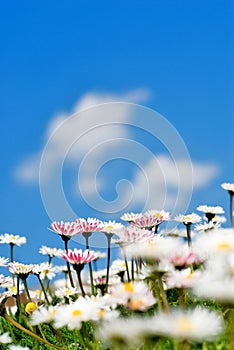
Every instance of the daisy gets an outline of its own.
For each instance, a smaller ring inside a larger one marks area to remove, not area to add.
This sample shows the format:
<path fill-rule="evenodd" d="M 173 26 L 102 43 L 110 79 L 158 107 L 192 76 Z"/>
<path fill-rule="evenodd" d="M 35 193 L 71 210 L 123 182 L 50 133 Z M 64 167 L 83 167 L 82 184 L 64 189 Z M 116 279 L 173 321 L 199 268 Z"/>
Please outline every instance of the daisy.
<path fill-rule="evenodd" d="M 10 343 L 12 342 L 12 338 L 9 336 L 9 332 L 7 332 L 0 335 L 0 344 L 5 344 Z"/>
<path fill-rule="evenodd" d="M 63 258 L 68 262 L 72 264 L 75 271 L 76 271 L 81 291 L 83 296 L 85 296 L 85 293 L 81 279 L 81 272 L 84 267 L 84 264 L 91 263 L 91 261 L 95 260 L 99 257 L 98 256 L 94 251 L 86 250 L 83 252 L 80 248 L 79 250 L 75 248 L 73 251 L 69 249 L 65 254 L 64 252 Z M 93 277 L 92 275 L 91 284 L 93 287 Z"/>
<path fill-rule="evenodd" d="M 62 222 L 54 222 L 51 224 L 51 228 L 50 230 L 55 232 L 59 235 L 60 235 L 62 239 L 64 242 L 65 251 L 69 250 L 68 249 L 68 242 L 73 236 L 81 233 L 81 231 L 76 222 L 66 222 L 60 221 Z M 72 277 L 69 262 L 67 262 L 67 266 L 69 279 L 72 287 L 75 287 Z"/>
<path fill-rule="evenodd" d="M 19 246 L 26 243 L 26 237 L 22 236 L 16 235 L 6 233 L 2 235 L 0 235 L 0 243 L 5 244 L 11 244 Z"/>
<path fill-rule="evenodd" d="M 223 214 L 224 212 L 223 208 L 220 206 L 213 206 L 201 205 L 197 207 L 197 210 L 204 213 L 205 214 L 207 219 L 208 219 L 208 222 L 212 220 L 215 216 L 215 215 L 219 214 Z"/>
<path fill-rule="evenodd" d="M 3 274 L 0 274 L 0 287 L 5 288 L 11 288 L 13 285 L 12 278 L 8 276 L 4 276 Z"/>
<path fill-rule="evenodd" d="M 51 223 L 51 227 L 50 230 L 56 233 L 61 236 L 63 240 L 68 240 L 75 235 L 81 233 L 80 229 L 77 224 L 76 222 L 66 222 L 60 221 L 62 222 L 55 222 L 55 221 Z"/>
<path fill-rule="evenodd" d="M 220 224 L 218 223 L 214 223 L 213 220 L 212 220 L 207 223 L 199 224 L 195 225 L 194 230 L 197 232 L 205 231 L 204 232 L 211 230 L 216 229 L 220 227 Z"/>
<path fill-rule="evenodd" d="M 10 345 L 9 348 L 9 350 L 31 350 L 27 347 L 23 347 L 19 345 Z"/>
<path fill-rule="evenodd" d="M 154 216 L 160 218 L 164 221 L 168 221 L 171 219 L 171 215 L 170 212 L 168 212 L 164 210 L 158 210 L 152 209 L 147 211 L 143 214 L 146 216 Z"/>
<path fill-rule="evenodd" d="M 194 213 L 186 215 L 177 215 L 174 219 L 175 221 L 183 223 L 186 227 L 187 235 L 188 246 L 190 247 L 191 243 L 191 225 L 195 223 L 197 223 L 201 221 L 201 217 L 198 215 Z"/>
<path fill-rule="evenodd" d="M 167 289 L 176 288 L 192 288 L 197 282 L 197 280 L 199 284 L 199 280 L 201 276 L 201 272 L 200 271 L 196 271 L 192 272 L 190 268 L 189 268 L 179 271 L 178 270 L 172 271 L 166 276 L 165 282 Z"/>
<path fill-rule="evenodd" d="M 186 225 L 191 224 L 197 223 L 201 221 L 201 217 L 198 215 L 194 213 L 190 214 L 184 215 L 177 215 L 174 219 L 175 221 L 180 222 Z"/>
<path fill-rule="evenodd" d="M 147 333 L 148 326 L 148 322 L 142 320 L 142 318 L 129 318 L 125 319 L 121 318 L 116 318 L 118 319 L 111 320 L 102 324 L 99 328 L 98 334 L 106 346 L 106 347 L 110 348 L 113 344 L 115 349 L 127 349 L 130 347 L 136 346 L 141 344 L 144 338 Z"/>
<path fill-rule="evenodd" d="M 51 323 L 54 319 L 58 307 L 56 306 L 51 306 L 51 305 L 47 307 L 43 306 L 35 310 L 31 315 L 30 320 L 30 324 L 33 325 L 37 325 L 43 323 Z"/>
<path fill-rule="evenodd" d="M 141 216 L 143 215 L 139 213 L 135 213 L 131 212 L 132 213 L 125 213 L 120 217 L 123 221 L 127 221 L 129 223 L 133 222 L 136 218 Z"/>
<path fill-rule="evenodd" d="M 27 278 L 30 273 L 32 273 L 34 266 L 33 264 L 24 264 L 17 262 L 11 262 L 13 263 L 9 263 L 8 267 L 10 272 L 19 276 L 20 278 L 25 279 Z"/>
<path fill-rule="evenodd" d="M 110 221 L 109 219 L 109 222 L 103 222 L 103 225 L 102 232 L 104 232 L 106 236 L 107 240 L 107 262 L 106 285 L 106 292 L 108 292 L 109 275 L 110 263 L 110 255 L 111 249 L 110 251 L 111 243 L 111 239 L 113 235 L 121 229 L 125 228 L 124 227 L 121 223 L 117 223 L 114 221 Z"/>
<path fill-rule="evenodd" d="M 77 329 L 81 329 L 82 322 L 89 321 L 97 319 L 98 309 L 97 305 L 95 303 L 85 299 L 85 298 L 80 297 L 77 301 L 71 304 L 59 306 L 56 313 L 54 317 L 54 327 L 59 328 L 67 326 L 69 330 Z"/>
<path fill-rule="evenodd" d="M 101 232 L 103 227 L 103 223 L 101 220 L 94 218 L 90 218 L 90 216 L 87 220 L 83 218 L 78 218 L 76 221 L 78 228 L 79 226 L 80 231 L 85 239 L 86 243 L 86 250 L 89 250 L 89 239 L 91 236 L 93 232 Z M 93 276 L 92 265 L 90 261 L 89 264 L 89 270 L 91 285 L 92 293 L 94 296 L 94 289 Z"/>
<path fill-rule="evenodd" d="M 9 261 L 9 259 L 8 258 L 0 257 L 0 266 L 3 267 L 7 266 Z"/>
<path fill-rule="evenodd" d="M 230 200 L 229 205 L 229 211 L 231 227 L 233 227 L 234 226 L 233 223 L 233 214 L 232 210 L 233 210 L 232 208 L 233 204 L 234 188 L 234 183 L 224 183 L 220 186 L 222 186 L 222 188 L 228 191 Z"/>
<path fill-rule="evenodd" d="M 56 257 L 61 257 L 63 255 L 64 251 L 62 249 L 52 248 L 48 247 L 43 245 L 39 250 L 39 253 L 43 255 L 48 255 L 50 259 L 51 258 Z"/>
<path fill-rule="evenodd" d="M 144 214 L 143 215 L 136 218 L 135 219 L 131 224 L 132 225 L 138 228 L 140 228 L 150 230 L 154 229 L 155 231 L 156 232 L 157 232 L 158 226 L 164 221 L 163 219 L 163 215 L 160 214 L 156 215 L 154 214 L 156 213 L 149 212 Z"/>
<path fill-rule="evenodd" d="M 55 295 L 59 298 L 61 299 L 66 298 L 70 300 L 71 300 L 70 297 L 74 295 L 78 294 L 78 292 L 77 288 L 73 288 L 63 287 L 61 288 L 60 288 L 55 291 Z"/>
<path fill-rule="evenodd" d="M 44 263 L 38 264 L 33 266 L 33 268 L 32 272 L 35 274 L 40 276 L 40 279 L 43 279 L 48 278 L 50 280 L 54 278 L 56 274 L 56 268 L 51 264 L 47 262 L 42 262 Z"/>
<path fill-rule="evenodd" d="M 151 332 L 152 336 L 155 335 L 160 335 L 170 337 L 177 339 L 181 341 L 189 341 L 202 342 L 206 340 L 210 341 L 216 338 L 222 331 L 223 327 L 223 323 L 221 317 L 215 312 L 211 312 L 206 309 L 197 307 L 192 310 L 174 310 L 170 313 L 160 313 L 151 319 L 151 323 L 149 323 L 149 333 Z"/>
<path fill-rule="evenodd" d="M 120 238 L 114 242 L 118 244 L 121 246 L 123 246 L 137 241 L 142 242 L 150 238 L 152 238 L 155 236 L 154 233 L 148 230 L 142 229 L 136 227 L 130 226 L 126 227 L 125 227 L 117 231 L 116 234 L 116 235 Z"/>
<path fill-rule="evenodd" d="M 121 283 L 116 285 L 112 287 L 110 293 L 112 297 L 116 302 L 117 304 L 126 306 L 128 308 L 135 311 L 142 311 L 146 310 L 156 303 L 156 299 L 153 296 L 152 292 L 149 288 L 145 283 L 140 281 L 141 282 L 131 282 Z"/>

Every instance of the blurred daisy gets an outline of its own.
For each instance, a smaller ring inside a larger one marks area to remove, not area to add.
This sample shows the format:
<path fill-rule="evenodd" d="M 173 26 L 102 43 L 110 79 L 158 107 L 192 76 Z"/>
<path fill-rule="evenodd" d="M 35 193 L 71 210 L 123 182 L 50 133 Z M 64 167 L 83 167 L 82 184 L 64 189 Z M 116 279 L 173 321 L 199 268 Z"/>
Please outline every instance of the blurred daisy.
<path fill-rule="evenodd" d="M 60 288 L 55 291 L 55 295 L 59 298 L 61 299 L 64 298 L 70 299 L 70 297 L 77 294 L 78 292 L 77 288 L 71 288 L 63 287 L 61 288 Z"/>
<path fill-rule="evenodd" d="M 157 232 L 158 226 L 164 221 L 164 217 L 168 217 L 167 216 L 155 211 L 151 210 L 152 211 L 147 212 L 140 216 L 135 218 L 135 220 L 130 224 L 132 225 L 142 229 L 153 230 L 154 228 L 155 232 Z"/>
<path fill-rule="evenodd" d="M 214 223 L 212 220 L 207 223 L 199 224 L 195 225 L 194 229 L 196 232 L 207 231 L 219 228 L 220 226 L 220 224 Z"/>
<path fill-rule="evenodd" d="M 31 350 L 27 347 L 24 347 L 17 345 L 10 345 L 9 348 L 9 350 Z"/>
<path fill-rule="evenodd" d="M 234 183 L 222 183 L 221 186 L 223 189 L 229 191 L 227 192 L 232 192 L 234 196 Z"/>
<path fill-rule="evenodd" d="M 61 257 L 63 255 L 64 251 L 62 249 L 52 248 L 48 247 L 43 245 L 39 250 L 39 253 L 43 255 L 47 255 L 51 258 L 56 257 Z"/>
<path fill-rule="evenodd" d="M 201 276 L 201 272 L 200 271 L 196 271 L 192 272 L 190 268 L 186 268 L 188 269 L 172 271 L 166 276 L 165 281 L 165 282 L 167 289 L 176 288 L 192 288 L 199 280 Z"/>
<path fill-rule="evenodd" d="M 204 213 L 205 214 L 207 219 L 208 219 L 208 222 L 212 220 L 215 216 L 215 215 L 219 214 L 223 214 L 224 212 L 223 208 L 220 206 L 213 206 L 201 205 L 197 207 L 197 210 Z"/>
<path fill-rule="evenodd" d="M 9 288 L 13 286 L 13 282 L 11 277 L 9 276 L 5 276 L 2 274 L 0 274 L 0 287 L 5 288 Z"/>
<path fill-rule="evenodd" d="M 180 222 L 186 225 L 188 224 L 192 224 L 197 223 L 201 221 L 201 217 L 198 215 L 194 213 L 186 215 L 177 215 L 174 219 L 175 221 Z"/>
<path fill-rule="evenodd" d="M 89 302 L 91 301 L 84 298 L 80 297 L 77 301 L 71 304 L 59 306 L 56 313 L 54 317 L 54 327 L 59 328 L 67 326 L 69 330 L 77 329 L 81 329 L 82 322 L 89 321 L 97 319 L 98 311 L 99 311 L 97 305 L 93 302 Z"/>
<path fill-rule="evenodd" d="M 0 243 L 5 244 L 11 244 L 19 246 L 26 243 L 26 237 L 22 236 L 16 235 L 6 233 L 2 235 L 0 235 Z"/>
<path fill-rule="evenodd" d="M 55 267 L 51 264 L 47 262 L 44 262 L 40 264 L 35 264 L 33 267 L 32 273 L 33 273 L 40 276 L 40 279 L 44 279 L 47 278 L 50 280 L 54 278 L 56 274 L 56 267 Z"/>
<path fill-rule="evenodd" d="M 7 332 L 0 335 L 0 344 L 5 344 L 10 343 L 12 342 L 12 338 L 9 336 L 9 332 Z"/>
<path fill-rule="evenodd" d="M 0 266 L 3 267 L 8 265 L 9 259 L 8 258 L 0 257 Z"/>
<path fill-rule="evenodd" d="M 170 313 L 166 313 L 162 312 L 152 318 L 151 323 L 149 323 L 149 332 L 152 332 L 152 335 L 161 335 L 174 338 L 183 341 L 183 340 L 191 342 L 191 341 L 200 342 L 207 340 L 212 340 L 216 338 L 222 331 L 223 327 L 223 323 L 221 317 L 217 313 L 206 310 L 198 307 L 192 310 L 174 310 Z"/>
<path fill-rule="evenodd" d="M 47 307 L 43 306 L 35 310 L 31 315 L 30 320 L 30 324 L 33 325 L 37 325 L 43 323 L 49 323 L 53 321 L 56 313 L 57 311 L 57 306 L 51 306 L 51 305 Z"/>
<path fill-rule="evenodd" d="M 13 262 L 8 265 L 8 267 L 10 272 L 12 273 L 20 276 L 20 278 L 25 278 L 31 273 L 32 273 L 34 266 L 33 264 L 24 264 L 17 262 Z"/>
<path fill-rule="evenodd" d="M 115 244 L 116 243 L 122 246 L 135 242 L 140 241 L 138 242 L 142 242 L 150 238 L 152 238 L 155 236 L 153 232 L 150 231 L 145 229 L 141 229 L 136 227 L 128 226 L 129 227 L 124 227 L 124 228 L 117 231 L 116 234 L 119 238 L 118 240 L 115 240 Z"/>
<path fill-rule="evenodd" d="M 120 217 L 123 221 L 127 221 L 129 223 L 133 222 L 135 219 L 143 215 L 139 213 L 135 213 L 131 212 L 132 213 L 125 213 Z"/>
<path fill-rule="evenodd" d="M 140 281 L 141 282 L 131 282 L 121 283 L 116 285 L 112 287 L 110 292 L 111 296 L 116 302 L 117 304 L 122 305 L 134 311 L 142 311 L 146 310 L 156 303 L 156 299 L 153 296 L 152 292 L 149 288 L 145 283 Z"/>

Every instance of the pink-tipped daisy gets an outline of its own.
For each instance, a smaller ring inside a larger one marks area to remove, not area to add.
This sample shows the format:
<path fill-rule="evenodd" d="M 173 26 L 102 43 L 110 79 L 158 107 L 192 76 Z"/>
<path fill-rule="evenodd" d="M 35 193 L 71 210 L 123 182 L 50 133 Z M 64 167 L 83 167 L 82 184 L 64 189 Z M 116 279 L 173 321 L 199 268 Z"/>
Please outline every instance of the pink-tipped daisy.
<path fill-rule="evenodd" d="M 67 249 L 69 250 L 63 254 L 63 257 L 65 260 L 73 265 L 86 264 L 92 261 L 97 259 L 99 257 L 98 254 L 97 255 L 95 251 L 88 250 L 82 251 L 80 248 L 79 250 L 75 248 L 74 250 Z"/>
<path fill-rule="evenodd" d="M 88 218 L 87 220 L 83 218 L 78 218 L 76 221 L 77 228 L 79 229 L 79 233 L 90 233 L 98 231 L 102 231 L 103 225 L 102 221 L 98 219 L 94 218 Z"/>
<path fill-rule="evenodd" d="M 77 234 L 81 233 L 79 228 L 76 222 L 66 222 L 60 221 L 62 222 L 53 222 L 52 221 L 50 230 L 51 230 L 58 234 L 64 238 L 70 239 L 73 236 Z"/>

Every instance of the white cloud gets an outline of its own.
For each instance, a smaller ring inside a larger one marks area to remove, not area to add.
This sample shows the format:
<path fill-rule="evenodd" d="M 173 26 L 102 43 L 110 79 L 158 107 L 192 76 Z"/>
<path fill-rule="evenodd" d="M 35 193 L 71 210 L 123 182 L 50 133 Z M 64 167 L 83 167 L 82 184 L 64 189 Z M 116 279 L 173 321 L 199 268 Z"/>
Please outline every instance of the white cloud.
<path fill-rule="evenodd" d="M 110 104 L 105 106 L 105 112 L 100 107 L 101 104 L 106 104 L 110 102 L 122 102 L 141 103 L 145 101 L 149 98 L 149 91 L 145 89 L 137 89 L 121 94 L 88 93 L 81 97 L 75 104 L 74 108 L 68 112 L 61 112 L 55 115 L 49 122 L 45 132 L 45 146 L 48 141 L 52 139 L 51 147 L 46 150 L 47 166 L 43 171 L 42 177 L 46 178 L 52 175 L 58 163 L 65 159 L 73 163 L 80 159 L 88 150 L 97 145 L 110 138 L 121 138 L 127 136 L 126 128 L 120 123 L 127 120 L 129 116 L 128 105 L 121 104 L 113 105 Z M 40 160 L 44 147 L 40 151 L 28 157 L 19 164 L 15 170 L 15 176 L 17 180 L 25 184 L 38 183 Z M 117 117 L 119 124 L 104 125 L 113 115 Z M 78 117 L 72 118 L 71 116 L 80 112 L 85 111 Z M 96 106 L 96 108 L 88 108 Z M 64 154 L 65 151 L 69 153 Z M 100 131 L 98 128 L 100 125 Z"/>
<path fill-rule="evenodd" d="M 146 204 L 147 208 L 166 208 L 168 209 L 175 205 L 177 209 L 180 207 L 186 206 L 185 200 L 189 198 L 192 189 L 198 189 L 206 186 L 219 174 L 220 170 L 216 164 L 210 163 L 204 163 L 193 161 L 180 159 L 175 161 L 167 155 L 159 154 L 150 160 L 141 171 L 137 171 L 132 182 L 132 185 L 134 189 L 134 201 L 140 205 Z M 148 194 L 148 198 L 146 198 L 146 194 Z"/>

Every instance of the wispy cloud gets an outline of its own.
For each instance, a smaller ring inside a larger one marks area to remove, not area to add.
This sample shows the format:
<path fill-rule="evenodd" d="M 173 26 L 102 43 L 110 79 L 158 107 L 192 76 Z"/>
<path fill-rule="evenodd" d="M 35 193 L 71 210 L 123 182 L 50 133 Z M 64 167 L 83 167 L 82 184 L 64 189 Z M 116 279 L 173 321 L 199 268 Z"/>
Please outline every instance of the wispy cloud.
<path fill-rule="evenodd" d="M 44 147 L 34 154 L 27 156 L 16 168 L 14 174 L 16 179 L 20 182 L 26 184 L 31 184 L 38 183 L 40 160 L 45 146 L 49 139 L 53 136 L 53 145 L 47 152 L 48 167 L 43 175 L 45 178 L 51 175 L 56 167 L 56 165 L 64 156 L 64 150 L 69 149 L 66 160 L 75 163 L 91 148 L 106 139 L 115 138 L 121 138 L 127 136 L 126 129 L 120 123 L 128 120 L 129 116 L 127 105 L 120 104 L 116 106 L 109 105 L 105 110 L 105 116 L 99 105 L 111 102 L 120 102 L 143 103 L 148 99 L 150 94 L 148 90 L 143 88 L 133 90 L 120 94 L 98 93 L 88 93 L 84 95 L 75 103 L 74 108 L 67 112 L 59 112 L 50 120 L 45 130 L 44 143 Z M 118 115 L 119 125 L 108 125 L 104 126 L 108 113 L 111 117 L 113 113 Z M 80 118 L 71 118 L 71 116 L 87 109 L 85 116 L 85 121 Z M 92 129 L 94 117 L 102 127 L 102 130 Z M 84 128 L 84 132 L 78 140 L 77 136 Z M 88 108 L 97 106 L 96 110 Z M 88 134 L 85 132 L 88 130 Z"/>

